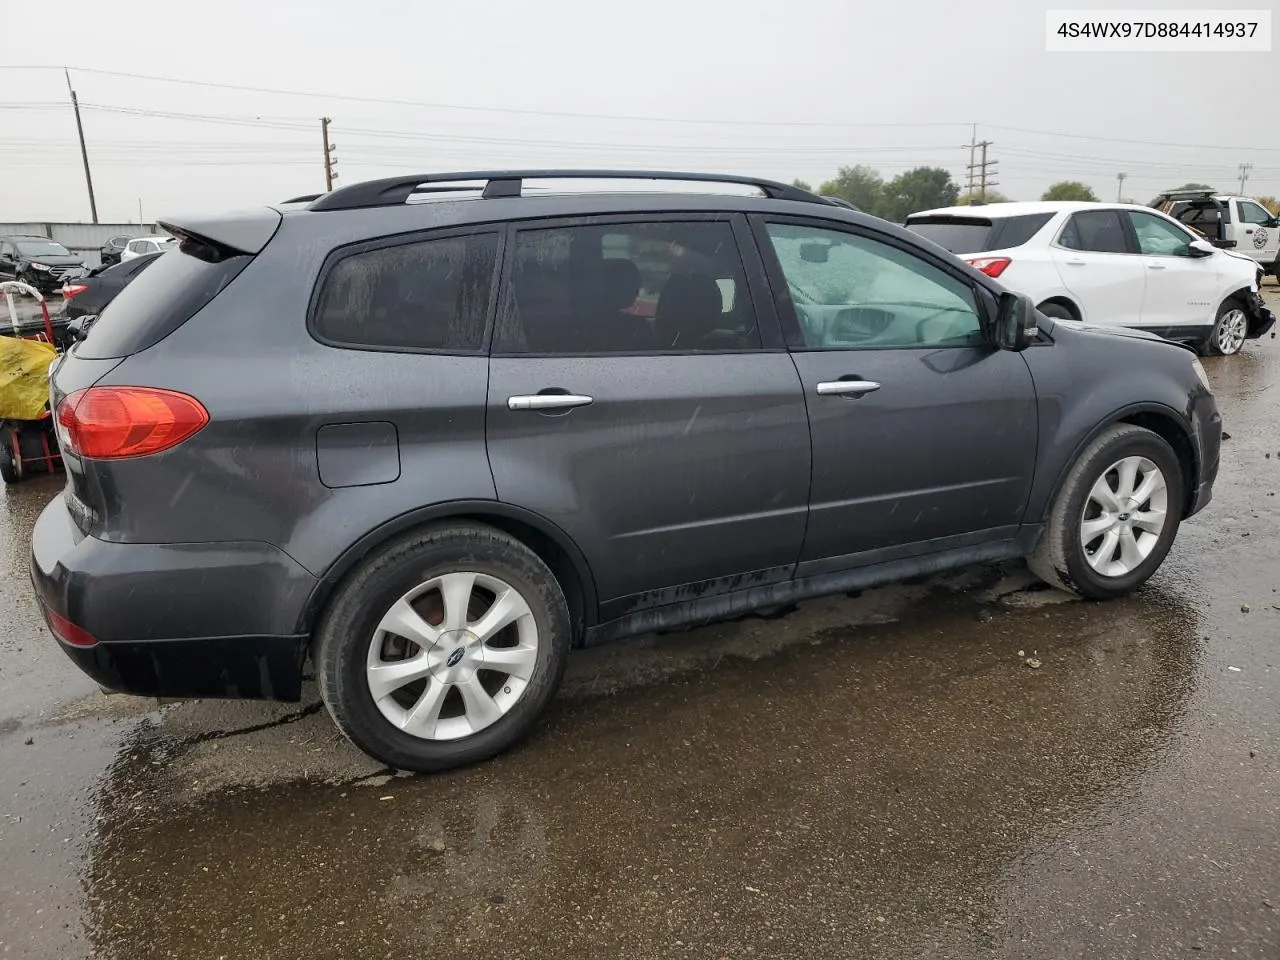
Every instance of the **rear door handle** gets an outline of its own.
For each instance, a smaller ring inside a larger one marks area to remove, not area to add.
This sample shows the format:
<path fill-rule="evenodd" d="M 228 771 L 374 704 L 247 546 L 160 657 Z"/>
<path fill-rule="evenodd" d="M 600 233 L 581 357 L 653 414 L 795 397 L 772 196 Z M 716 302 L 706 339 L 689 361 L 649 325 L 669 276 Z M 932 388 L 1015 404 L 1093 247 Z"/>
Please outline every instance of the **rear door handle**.
<path fill-rule="evenodd" d="M 591 404 L 594 400 L 590 396 L 561 393 L 552 394 L 541 393 L 533 395 L 517 395 L 508 397 L 508 409 L 514 411 L 532 410 L 536 411 L 575 408 Z"/>
<path fill-rule="evenodd" d="M 1147 268 L 1154 270 L 1163 270 L 1167 268 L 1164 264 L 1154 263 L 1149 263 Z"/>
<path fill-rule="evenodd" d="M 840 396 L 859 396 L 881 389 L 881 383 L 863 380 L 836 380 L 838 381 L 818 382 L 816 389 L 817 394 L 825 396 L 833 395 Z"/>
<path fill-rule="evenodd" d="M 1086 265 L 1086 261 L 1082 259 L 1069 259 L 1065 261 L 1068 265 L 1078 266 L 1082 266 Z"/>

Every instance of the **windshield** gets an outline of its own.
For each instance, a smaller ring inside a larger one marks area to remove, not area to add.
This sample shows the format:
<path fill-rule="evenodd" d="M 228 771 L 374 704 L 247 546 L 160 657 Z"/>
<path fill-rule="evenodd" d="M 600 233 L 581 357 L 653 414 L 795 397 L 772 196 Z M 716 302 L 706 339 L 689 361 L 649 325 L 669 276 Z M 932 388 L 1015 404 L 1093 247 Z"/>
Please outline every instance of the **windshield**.
<path fill-rule="evenodd" d="M 62 245 L 53 241 L 31 240 L 17 240 L 15 243 L 21 255 L 29 257 L 48 256 L 70 256 L 69 251 Z"/>

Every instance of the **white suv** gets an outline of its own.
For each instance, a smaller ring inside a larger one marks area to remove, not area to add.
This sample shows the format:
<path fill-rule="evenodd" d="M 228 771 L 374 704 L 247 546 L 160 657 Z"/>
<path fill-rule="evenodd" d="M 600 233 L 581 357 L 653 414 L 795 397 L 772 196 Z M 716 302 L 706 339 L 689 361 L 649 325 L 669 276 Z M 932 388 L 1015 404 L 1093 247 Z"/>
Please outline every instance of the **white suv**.
<path fill-rule="evenodd" d="M 913 214 L 906 220 L 907 229 L 934 241 L 1012 289 L 1030 295 L 1046 315 L 1059 319 L 1137 328 L 1195 346 L 1206 353 L 1235 354 L 1247 340 L 1263 336 L 1275 322 L 1257 294 L 1258 268 L 1252 259 L 1219 249 L 1161 212 L 1137 205 L 1072 202 L 1023 202 L 947 208 Z"/>

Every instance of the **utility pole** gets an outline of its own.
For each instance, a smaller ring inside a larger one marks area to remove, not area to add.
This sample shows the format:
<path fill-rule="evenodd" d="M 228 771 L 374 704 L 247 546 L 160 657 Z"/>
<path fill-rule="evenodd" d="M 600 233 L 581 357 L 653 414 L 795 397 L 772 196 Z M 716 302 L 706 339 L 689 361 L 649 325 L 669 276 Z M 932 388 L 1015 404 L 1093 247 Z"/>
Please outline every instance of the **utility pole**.
<path fill-rule="evenodd" d="M 99 222 L 96 207 L 96 203 L 79 107 L 77 96 L 71 84 L 69 77 L 69 71 L 64 68 L 64 73 L 70 94 L 76 122 L 83 165 L 91 211 L 92 221 L 95 225 Z"/>
<path fill-rule="evenodd" d="M 989 171 L 993 171 L 999 161 L 986 159 L 988 147 L 992 146 L 992 142 L 984 140 L 973 145 L 981 150 L 981 160 L 976 163 L 971 162 L 968 167 L 970 186 L 971 191 L 976 169 L 978 182 L 978 203 L 986 203 L 986 190 L 988 186 L 994 186 L 999 182 L 991 178 Z"/>
<path fill-rule="evenodd" d="M 1126 173 L 1121 172 L 1117 174 L 1118 187 L 1117 188 L 1117 203 L 1122 202 L 1123 190 L 1123 182 L 1128 177 Z"/>
<path fill-rule="evenodd" d="M 974 164 L 977 144 L 976 137 L 976 123 L 972 125 L 971 140 L 968 145 L 969 151 L 969 160 L 967 178 L 967 195 L 972 205 L 974 194 Z"/>
<path fill-rule="evenodd" d="M 1250 172 L 1253 167 L 1253 163 L 1239 163 L 1240 177 L 1240 195 L 1244 196 L 1245 187 L 1245 183 L 1248 178 Z"/>
<path fill-rule="evenodd" d="M 335 148 L 329 141 L 329 126 L 332 121 L 330 117 L 321 118 L 326 186 L 326 191 L 333 191 L 333 182 L 337 177 L 334 168 L 333 152 Z"/>

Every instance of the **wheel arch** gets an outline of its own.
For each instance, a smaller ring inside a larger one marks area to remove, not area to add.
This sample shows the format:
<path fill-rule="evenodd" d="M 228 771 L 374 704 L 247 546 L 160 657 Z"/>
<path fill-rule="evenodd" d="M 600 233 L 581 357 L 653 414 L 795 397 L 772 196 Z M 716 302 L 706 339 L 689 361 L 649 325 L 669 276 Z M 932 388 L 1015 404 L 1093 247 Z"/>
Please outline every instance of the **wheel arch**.
<path fill-rule="evenodd" d="M 1037 310 L 1048 305 L 1055 305 L 1060 306 L 1071 314 L 1074 320 L 1078 321 L 1082 321 L 1082 313 L 1078 304 L 1071 298 L 1064 294 L 1055 294 L 1040 301 L 1037 305 Z"/>
<path fill-rule="evenodd" d="M 1248 309 L 1249 297 L 1252 291 L 1247 285 L 1230 291 L 1222 298 L 1214 315 L 1214 328 L 1216 332 L 1217 321 L 1225 307 L 1229 304 L 1234 303 L 1244 309 L 1248 323 L 1248 339 L 1255 339 L 1257 335 L 1257 330 L 1262 321 L 1258 318 L 1253 316 Z"/>
<path fill-rule="evenodd" d="M 1182 510 L 1184 519 L 1191 508 L 1196 494 L 1195 480 L 1199 470 L 1198 455 L 1189 423 L 1174 409 L 1159 403 L 1141 403 L 1122 408 L 1097 424 L 1083 436 L 1065 462 L 1056 478 L 1050 496 L 1046 499 L 1042 520 L 1046 520 L 1062 489 L 1068 475 L 1086 449 L 1108 428 L 1121 424 L 1137 426 L 1150 430 L 1160 436 L 1173 448 L 1181 469 L 1184 489 Z"/>
<path fill-rule="evenodd" d="M 449 502 L 407 512 L 386 522 L 347 547 L 318 581 L 303 611 L 298 628 L 299 634 L 311 634 L 321 612 L 329 605 L 341 584 L 356 570 L 362 560 L 394 539 L 411 531 L 449 521 L 469 521 L 488 524 L 512 536 L 534 551 L 552 571 L 565 594 L 577 643 L 585 628 L 594 624 L 598 613 L 598 599 L 593 577 L 585 556 L 573 540 L 562 528 L 536 513 L 497 501 L 470 500 Z"/>

